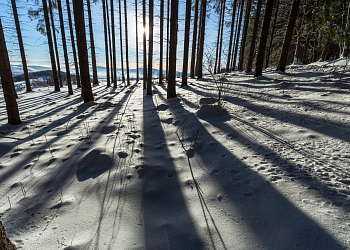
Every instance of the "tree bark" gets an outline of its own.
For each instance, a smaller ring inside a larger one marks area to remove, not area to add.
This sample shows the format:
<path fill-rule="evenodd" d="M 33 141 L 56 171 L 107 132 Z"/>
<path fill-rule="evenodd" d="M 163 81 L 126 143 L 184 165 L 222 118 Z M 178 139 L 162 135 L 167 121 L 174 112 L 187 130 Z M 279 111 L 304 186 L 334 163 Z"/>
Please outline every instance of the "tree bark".
<path fill-rule="evenodd" d="M 250 15 L 251 7 L 252 0 L 248 0 L 246 10 L 244 24 L 242 36 L 241 42 L 240 55 L 239 59 L 238 70 L 243 70 L 244 56 L 246 39 L 247 35 L 248 27 L 250 19 Z"/>
<path fill-rule="evenodd" d="M 195 0 L 195 9 L 194 20 L 192 44 L 192 53 L 191 60 L 190 77 L 193 78 L 194 78 L 195 72 L 195 60 L 196 50 L 197 34 L 198 14 L 198 10 L 199 0 Z"/>
<path fill-rule="evenodd" d="M 235 17 L 237 2 L 237 0 L 234 0 L 233 5 L 232 15 L 231 26 L 230 37 L 229 44 L 229 48 L 226 67 L 226 72 L 230 72 L 231 55 L 234 53 L 232 53 L 233 43 L 233 38 L 235 23 Z"/>
<path fill-rule="evenodd" d="M 21 119 L 20 119 L 18 107 L 16 99 L 16 94 L 10 63 L 3 30 L 1 21 L 0 17 L 0 76 L 1 76 L 3 92 L 5 100 L 7 113 L 8 117 L 8 123 L 12 125 L 16 125 L 21 123 Z M 3 235 L 0 240 L 0 247 L 3 239 Z"/>
<path fill-rule="evenodd" d="M 164 0 L 160 0 L 160 54 L 159 71 L 159 84 L 162 85 L 163 85 L 163 39 L 164 21 Z"/>
<path fill-rule="evenodd" d="M 138 18 L 137 14 L 138 16 L 137 9 L 137 0 L 135 0 L 135 20 L 136 26 L 135 24 L 136 28 L 136 64 L 137 78 L 137 82 L 139 82 L 139 56 L 138 51 L 139 53 L 138 48 L 138 23 L 137 18 Z"/>
<path fill-rule="evenodd" d="M 217 66 L 219 50 L 220 35 L 221 31 L 221 24 L 223 8 L 223 4 L 222 0 L 220 0 L 220 13 L 218 25 L 218 30 L 216 46 L 215 64 L 214 67 L 214 74 L 218 73 L 217 72 Z"/>
<path fill-rule="evenodd" d="M 147 77 L 147 47 L 146 30 L 146 0 L 143 0 L 143 36 L 143 89 L 146 89 Z"/>
<path fill-rule="evenodd" d="M 85 26 L 84 13 L 84 7 L 83 0 L 73 0 L 73 6 L 75 22 L 75 26 L 77 42 L 79 62 L 81 77 L 82 91 L 82 95 L 85 103 L 89 102 L 94 100 L 90 80 L 89 68 L 88 55 Z"/>
<path fill-rule="evenodd" d="M 260 15 L 262 4 L 262 0 L 258 0 L 257 6 L 255 19 L 253 32 L 249 56 L 247 66 L 246 72 L 249 73 L 252 71 L 252 66 L 255 49 L 256 43 L 257 34 L 259 25 Z"/>
<path fill-rule="evenodd" d="M 219 72 L 217 73 L 221 73 L 221 61 L 222 47 L 223 35 L 223 31 L 225 16 L 225 8 L 226 0 L 222 0 L 224 1 L 223 8 L 223 14 L 222 18 L 221 31 L 220 43 L 219 54 L 219 59 L 218 64 Z"/>
<path fill-rule="evenodd" d="M 239 42 L 241 27 L 243 14 L 244 6 L 244 0 L 242 0 L 240 14 L 239 21 L 238 30 L 235 40 L 236 40 L 235 43 L 235 49 L 233 63 L 232 70 L 235 71 L 237 57 Z"/>
<path fill-rule="evenodd" d="M 278 66 L 276 70 L 281 70 L 279 71 L 285 72 L 285 69 L 289 50 L 292 38 L 294 27 L 298 12 L 300 3 L 300 0 L 293 0 L 292 6 L 290 14 L 283 44 L 282 49 L 279 60 L 279 62 Z"/>
<path fill-rule="evenodd" d="M 110 82 L 109 67 L 108 50 L 109 52 L 108 41 L 107 21 L 106 10 L 106 0 L 102 0 L 103 15 L 104 31 L 105 49 L 106 68 L 107 87 L 108 86 L 109 87 L 111 86 Z"/>
<path fill-rule="evenodd" d="M 170 13 L 169 15 L 170 11 L 170 0 L 168 0 L 167 3 L 167 41 L 166 45 L 167 43 L 166 56 L 166 80 L 168 80 L 169 68 L 169 43 L 170 45 L 169 40 L 169 23 L 170 25 L 169 19 Z"/>
<path fill-rule="evenodd" d="M 185 27 L 184 44 L 184 48 L 183 65 L 182 78 L 182 82 L 181 87 L 187 86 L 187 80 L 188 64 L 188 60 L 189 42 L 189 35 L 190 27 L 191 9 L 191 0 L 186 0 L 186 10 Z"/>
<path fill-rule="evenodd" d="M 126 49 L 125 47 L 126 53 L 126 60 L 127 76 L 127 85 L 130 85 L 130 80 L 129 67 L 129 63 L 128 46 L 128 38 L 127 21 L 127 9 L 126 0 L 124 0 L 124 8 L 125 24 L 125 39 Z M 137 24 L 136 25 L 137 27 Z"/>
<path fill-rule="evenodd" d="M 116 88 L 117 88 L 117 78 L 116 61 L 116 49 L 115 32 L 114 14 L 114 8 L 113 1 L 115 0 L 110 0 L 111 14 L 112 38 L 112 42 L 113 50 L 112 48 L 113 54 L 113 87 Z"/>
<path fill-rule="evenodd" d="M 202 6 L 201 27 L 199 43 L 199 47 L 198 66 L 198 79 L 201 79 L 203 76 L 202 68 L 203 66 L 203 59 L 204 49 L 205 31 L 206 12 L 206 0 L 202 0 L 203 5 Z"/>
<path fill-rule="evenodd" d="M 68 90 L 68 94 L 73 95 L 73 90 L 71 80 L 70 72 L 68 55 L 66 41 L 64 25 L 63 15 L 61 3 L 61 0 L 57 0 L 57 3 L 59 12 L 60 22 L 61 34 L 62 42 L 64 53 L 65 62 L 67 79 Z"/>
<path fill-rule="evenodd" d="M 122 17 L 121 8 L 121 0 L 119 0 L 119 17 L 120 33 L 120 47 L 121 53 L 120 51 L 121 59 L 122 76 L 122 82 L 125 83 L 124 67 L 123 54 L 123 49 L 122 32 L 122 28 L 121 15 Z"/>
<path fill-rule="evenodd" d="M 97 70 L 96 60 L 95 49 L 93 32 L 92 19 L 91 11 L 90 0 L 87 0 L 88 15 L 89 25 L 90 44 L 91 48 L 92 67 L 93 73 L 93 83 L 94 85 L 98 85 L 98 81 Z"/>
<path fill-rule="evenodd" d="M 302 60 L 303 64 L 306 64 L 307 62 L 307 57 L 309 45 L 310 33 L 309 31 L 307 34 L 307 37 L 305 43 L 303 54 Z"/>
<path fill-rule="evenodd" d="M 234 70 L 233 69 L 234 56 L 235 46 L 237 38 L 237 34 L 239 26 L 240 25 L 236 25 L 234 36 L 234 41 L 232 45 L 233 46 L 232 50 L 230 66 L 230 71 Z M 240 10 L 242 3 L 239 3 L 237 15 L 236 20 L 236 24 L 240 23 L 239 22 L 240 12 Z"/>
<path fill-rule="evenodd" d="M 67 10 L 69 25 L 70 31 L 70 35 L 72 47 L 74 62 L 76 75 L 77 87 L 80 88 L 81 86 L 80 76 L 78 63 L 77 56 L 76 52 L 74 35 L 73 28 L 72 20 L 71 16 L 70 5 L 69 0 L 66 0 Z"/>
<path fill-rule="evenodd" d="M 261 33 L 258 51 L 256 63 L 254 76 L 256 77 L 262 75 L 262 72 L 265 54 L 267 40 L 269 29 L 272 12 L 274 3 L 274 0 L 267 0 L 266 5 L 264 18 Z"/>
<path fill-rule="evenodd" d="M 271 33 L 269 47 L 267 56 L 265 66 L 265 68 L 268 68 L 269 64 L 269 60 L 271 52 L 273 39 L 276 25 L 277 18 L 278 14 L 278 10 L 280 2 L 280 0 L 277 0 L 276 12 L 275 13 L 274 22 L 273 27 Z"/>
<path fill-rule="evenodd" d="M 147 88 L 147 95 L 152 95 L 152 79 L 153 73 L 152 75 L 153 69 L 153 17 L 154 19 L 153 14 L 154 0 L 149 0 L 149 42 L 148 61 L 148 69 Z"/>
<path fill-rule="evenodd" d="M 110 70 L 111 82 L 114 83 L 114 75 L 113 58 L 113 52 L 111 38 L 111 27 L 109 17 L 109 15 L 108 0 L 104 0 L 106 1 L 106 9 L 107 19 L 108 37 L 109 48 L 110 66 Z"/>
<path fill-rule="evenodd" d="M 3 250 L 16 250 L 15 246 L 11 243 L 7 236 L 4 228 L 0 220 L 0 249 Z"/>
<path fill-rule="evenodd" d="M 53 78 L 55 87 L 55 91 L 60 91 L 60 87 L 58 79 L 57 71 L 56 67 L 55 56 L 52 41 L 50 26 L 47 4 L 46 0 L 42 0 L 43 4 L 43 8 L 45 21 L 46 25 L 46 30 L 49 48 L 51 63 L 52 70 L 53 74 Z"/>
<path fill-rule="evenodd" d="M 179 1 L 177 0 L 171 0 L 171 10 L 170 31 L 170 37 L 169 58 L 169 73 L 168 84 L 167 95 L 167 99 L 176 97 L 176 59 L 177 39 L 178 7 Z"/>
<path fill-rule="evenodd" d="M 13 12 L 14 17 L 15 21 L 16 28 L 18 41 L 21 55 L 22 64 L 24 75 L 25 80 L 26 84 L 26 91 L 32 91 L 30 83 L 29 76 L 26 59 L 23 43 L 22 37 L 19 20 L 15 0 L 11 0 Z"/>

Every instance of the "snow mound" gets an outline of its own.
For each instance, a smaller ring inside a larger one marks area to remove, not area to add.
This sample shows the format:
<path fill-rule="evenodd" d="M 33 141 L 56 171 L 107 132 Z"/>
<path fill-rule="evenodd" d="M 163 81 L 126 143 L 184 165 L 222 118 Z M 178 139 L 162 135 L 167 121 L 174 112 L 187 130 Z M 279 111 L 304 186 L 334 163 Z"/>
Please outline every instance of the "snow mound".
<path fill-rule="evenodd" d="M 222 121 L 222 122 L 230 120 L 230 116 L 228 112 L 220 106 L 212 104 L 207 104 L 201 106 L 197 114 L 197 117 L 201 118 L 199 119 L 207 120 L 216 119 L 214 120 L 221 119 L 218 121 Z"/>

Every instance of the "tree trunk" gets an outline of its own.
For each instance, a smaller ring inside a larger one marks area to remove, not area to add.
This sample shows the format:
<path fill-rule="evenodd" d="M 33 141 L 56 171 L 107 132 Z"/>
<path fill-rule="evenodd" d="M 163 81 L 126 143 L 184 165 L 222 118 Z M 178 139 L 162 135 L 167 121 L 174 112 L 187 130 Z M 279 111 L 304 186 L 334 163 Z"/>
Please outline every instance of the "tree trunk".
<path fill-rule="evenodd" d="M 237 15 L 236 20 L 236 26 L 234 36 L 234 41 L 232 45 L 233 46 L 232 49 L 231 60 L 230 65 L 231 63 L 230 67 L 230 71 L 234 70 L 233 69 L 234 61 L 234 54 L 237 37 L 238 29 L 241 26 L 237 25 L 239 23 L 240 11 L 240 10 L 242 3 L 239 3 Z"/>
<path fill-rule="evenodd" d="M 225 16 L 225 8 L 226 0 L 222 0 L 224 1 L 223 8 L 222 22 L 221 27 L 221 33 L 220 42 L 219 55 L 219 59 L 218 64 L 219 72 L 217 73 L 221 73 L 221 61 L 222 47 L 223 35 L 223 31 Z"/>
<path fill-rule="evenodd" d="M 169 19 L 170 13 L 169 15 L 170 11 L 170 0 L 168 0 L 167 3 L 167 41 L 166 45 L 167 43 L 166 56 L 166 80 L 168 80 L 169 68 L 169 43 L 170 45 L 169 40 L 169 23 L 170 25 Z"/>
<path fill-rule="evenodd" d="M 200 10 L 199 21 L 198 36 L 197 53 L 196 58 L 195 73 L 195 77 L 196 75 L 198 79 L 199 69 L 199 63 L 200 47 L 200 43 L 202 28 L 201 30 L 202 24 L 202 22 L 203 18 L 202 19 L 203 11 L 203 1 L 201 1 Z"/>
<path fill-rule="evenodd" d="M 143 89 L 146 89 L 147 77 L 147 47 L 146 30 L 146 0 L 143 0 Z"/>
<path fill-rule="evenodd" d="M 233 5 L 232 17 L 231 24 L 230 39 L 229 44 L 229 48 L 226 67 L 226 72 L 230 72 L 231 55 L 234 53 L 232 53 L 233 43 L 233 38 L 235 23 L 235 17 L 237 2 L 237 0 L 234 0 Z"/>
<path fill-rule="evenodd" d="M 189 42 L 190 22 L 191 16 L 191 0 L 186 0 L 186 10 L 185 27 L 184 48 L 183 65 L 182 78 L 182 82 L 181 87 L 187 86 L 187 80 L 188 64 L 188 60 Z"/>
<path fill-rule="evenodd" d="M 70 72 L 68 55 L 67 50 L 66 40 L 65 33 L 63 16 L 61 4 L 61 0 L 57 0 L 57 3 L 59 12 L 60 22 L 61 34 L 62 42 L 64 53 L 65 62 L 67 79 L 68 90 L 68 94 L 73 95 L 73 90 L 71 80 Z"/>
<path fill-rule="evenodd" d="M 303 64 L 306 64 L 308 51 L 309 46 L 310 32 L 309 33 L 308 31 L 307 36 L 304 48 L 302 60 Z"/>
<path fill-rule="evenodd" d="M 265 66 L 265 68 L 268 68 L 269 64 L 269 60 L 271 52 L 273 39 L 275 30 L 276 23 L 277 19 L 278 11 L 280 0 L 277 0 L 276 13 L 275 11 L 274 23 L 273 25 L 271 34 L 270 39 L 269 47 L 267 56 Z"/>
<path fill-rule="evenodd" d="M 21 123 L 21 119 L 20 119 L 18 107 L 16 99 L 16 94 L 10 63 L 3 30 L 1 21 L 0 17 L 0 76 L 1 76 L 3 92 L 5 100 L 7 113 L 8 117 L 8 123 L 12 125 L 16 125 Z M 3 235 L 1 235 L 0 247 L 3 239 Z"/>
<path fill-rule="evenodd" d="M 258 0 L 257 6 L 255 19 L 253 32 L 249 56 L 247 66 L 246 72 L 249 73 L 252 71 L 252 67 L 253 59 L 255 51 L 256 41 L 259 24 L 261 8 L 262 6 L 262 0 Z"/>
<path fill-rule="evenodd" d="M 138 45 L 138 23 L 137 19 L 138 15 L 137 10 L 137 0 L 135 0 L 135 20 L 136 26 L 135 24 L 136 28 L 136 64 L 137 78 L 137 82 L 139 82 L 139 62 Z"/>
<path fill-rule="evenodd" d="M 97 67 L 96 62 L 95 48 L 94 41 L 93 31 L 92 20 L 91 11 L 90 0 L 87 0 L 88 15 L 89 23 L 90 45 L 91 47 L 92 69 L 93 71 L 93 83 L 94 85 L 98 85 Z"/>
<path fill-rule="evenodd" d="M 23 69 L 26 85 L 26 91 L 32 91 L 30 83 L 29 76 L 26 59 L 23 43 L 22 37 L 19 20 L 15 0 L 11 0 L 13 12 L 14 17 L 15 21 L 16 28 L 18 40 L 21 56 L 22 63 Z"/>
<path fill-rule="evenodd" d="M 71 16 L 70 5 L 69 0 L 66 0 L 67 9 L 69 25 L 70 29 L 70 34 L 72 46 L 73 55 L 75 68 L 76 75 L 77 87 L 80 88 L 81 86 L 80 76 L 78 63 L 77 56 L 76 52 L 74 35 L 73 28 L 72 20 Z"/>
<path fill-rule="evenodd" d="M 256 77 L 262 75 L 262 72 L 265 54 L 267 39 L 269 31 L 271 17 L 274 3 L 274 0 L 267 0 L 266 5 L 264 18 L 261 33 L 258 51 L 256 63 L 254 76 Z"/>
<path fill-rule="evenodd" d="M 125 39 L 126 49 L 125 47 L 126 51 L 126 60 L 127 76 L 127 85 L 130 85 L 130 80 L 129 67 L 129 63 L 128 46 L 128 38 L 127 21 L 127 9 L 126 0 L 124 0 L 124 8 L 125 24 Z M 137 27 L 137 24 L 136 25 Z"/>
<path fill-rule="evenodd" d="M 50 26 L 47 4 L 46 0 L 42 0 L 43 4 L 44 18 L 45 18 L 46 30 L 49 48 L 51 63 L 52 70 L 53 74 L 53 78 L 55 87 L 55 91 L 60 91 L 60 87 L 58 79 L 57 71 L 56 67 L 55 56 L 52 41 Z"/>
<path fill-rule="evenodd" d="M 115 32 L 114 14 L 114 6 L 113 4 L 114 0 L 110 0 L 111 12 L 111 17 L 112 35 L 112 42 L 113 50 L 112 48 L 113 54 L 113 87 L 116 88 L 117 88 L 117 78 L 116 61 L 116 49 Z"/>
<path fill-rule="evenodd" d="M 163 85 L 163 39 L 164 21 L 164 0 L 160 0 L 160 54 L 159 71 L 159 84 L 162 85 Z"/>
<path fill-rule="evenodd" d="M 198 15 L 198 5 L 199 0 L 195 0 L 195 11 L 194 20 L 192 44 L 192 53 L 191 60 L 190 77 L 193 78 L 194 78 L 195 72 L 195 57 L 196 51 L 197 33 Z"/>
<path fill-rule="evenodd" d="M 279 71 L 285 72 L 285 69 L 289 50 L 293 34 L 294 27 L 298 12 L 300 3 L 300 0 L 293 0 L 292 6 L 290 14 L 283 44 L 282 49 L 279 60 L 279 62 L 278 66 L 276 70 L 281 70 Z"/>
<path fill-rule="evenodd" d="M 106 12 L 106 0 L 102 0 L 103 15 L 104 31 L 105 48 L 106 70 L 107 86 L 110 87 L 111 85 L 110 83 L 109 68 L 108 50 L 108 39 L 107 26 L 107 22 L 106 17 L 107 19 Z"/>
<path fill-rule="evenodd" d="M 178 12 L 178 8 L 179 0 L 171 0 L 171 10 L 170 31 L 170 37 L 169 58 L 169 73 L 168 84 L 167 95 L 167 99 L 176 97 L 176 54 L 177 44 Z"/>
<path fill-rule="evenodd" d="M 299 53 L 300 55 L 300 46 L 301 34 L 300 25 L 298 30 L 297 28 L 297 39 L 296 46 L 294 54 L 294 62 L 296 63 L 300 62 Z"/>
<path fill-rule="evenodd" d="M 153 14 L 154 0 L 149 0 L 149 42 L 148 61 L 148 69 L 147 88 L 147 95 L 152 95 L 152 83 L 153 59 Z"/>
<path fill-rule="evenodd" d="M 125 83 L 124 67 L 123 56 L 123 49 L 122 32 L 122 28 L 121 15 L 122 17 L 121 8 L 121 0 L 119 0 L 119 16 L 120 32 L 120 47 L 121 53 L 120 51 L 121 59 L 122 75 L 122 82 Z"/>
<path fill-rule="evenodd" d="M 0 220 L 0 249 L 3 250 L 16 250 L 15 246 L 11 243 L 7 236 L 4 228 Z"/>
<path fill-rule="evenodd" d="M 202 68 L 203 66 L 203 59 L 204 49 L 205 31 L 206 12 L 206 0 L 202 0 L 203 6 L 202 4 L 201 29 L 199 43 L 199 47 L 198 66 L 198 79 L 201 79 L 203 76 Z"/>
<path fill-rule="evenodd" d="M 238 30 L 235 40 L 236 40 L 235 43 L 235 49 L 233 63 L 232 70 L 235 71 L 237 57 L 239 42 L 242 21 L 244 6 L 244 0 L 242 0 L 240 14 L 239 21 Z"/>
<path fill-rule="evenodd" d="M 248 0 L 246 10 L 244 24 L 242 36 L 241 42 L 240 55 L 239 59 L 238 70 L 243 70 L 244 56 L 246 39 L 247 35 L 248 27 L 250 19 L 250 15 L 251 7 L 252 0 Z"/>
<path fill-rule="evenodd" d="M 109 15 L 108 0 L 105 0 L 106 6 L 107 21 L 108 35 L 109 50 L 110 64 L 110 70 L 111 82 L 114 83 L 114 75 L 113 58 L 112 46 L 111 37 L 111 27 L 109 19 Z"/>
<path fill-rule="evenodd" d="M 219 46 L 220 38 L 221 28 L 221 24 L 223 8 L 223 3 L 224 2 L 220 1 L 220 13 L 218 25 L 218 30 L 216 46 L 215 64 L 214 67 L 214 74 L 218 73 L 217 72 L 217 64 L 218 60 Z"/>
<path fill-rule="evenodd" d="M 75 26 L 77 42 L 79 62 L 81 77 L 82 90 L 82 94 L 85 103 L 89 102 L 94 100 L 90 80 L 89 68 L 88 55 L 85 26 L 84 13 L 84 7 L 83 0 L 73 0 L 73 6 L 75 22 Z"/>
<path fill-rule="evenodd" d="M 50 15 L 51 21 L 53 40 L 55 51 L 57 62 L 57 68 L 58 72 L 59 80 L 60 87 L 63 87 L 62 77 L 61 74 L 59 56 L 57 41 L 56 36 L 56 32 L 53 15 L 53 10 L 51 2 L 51 0 L 48 0 L 49 2 Z"/>

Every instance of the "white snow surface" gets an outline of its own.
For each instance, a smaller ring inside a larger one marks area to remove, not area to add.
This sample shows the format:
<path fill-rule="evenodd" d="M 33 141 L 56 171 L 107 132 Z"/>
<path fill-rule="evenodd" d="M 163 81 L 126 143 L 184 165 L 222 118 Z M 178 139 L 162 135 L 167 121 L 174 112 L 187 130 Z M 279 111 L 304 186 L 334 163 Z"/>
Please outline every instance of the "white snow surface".
<path fill-rule="evenodd" d="M 35 88 L 33 92 L 18 91 L 18 102 L 22 123 L 14 126 L 8 124 L 3 94 L 0 100 L 0 214 L 10 240 L 20 249 L 85 249 L 316 249 L 350 249 L 350 127 L 349 70 L 344 63 L 326 67 L 321 62 L 290 69 L 282 73 L 269 68 L 258 78 L 239 72 L 215 76 L 223 80 L 223 95 L 225 99 L 221 108 L 217 104 L 217 89 L 212 76 L 207 76 L 200 80 L 189 79 L 189 86 L 177 89 L 177 98 L 166 100 L 166 87 L 153 83 L 153 96 L 147 96 L 140 83 L 109 89 L 103 81 L 92 89 L 96 101 L 84 104 L 77 87 L 73 96 L 68 96 L 66 87 L 55 93 L 52 87 Z"/>

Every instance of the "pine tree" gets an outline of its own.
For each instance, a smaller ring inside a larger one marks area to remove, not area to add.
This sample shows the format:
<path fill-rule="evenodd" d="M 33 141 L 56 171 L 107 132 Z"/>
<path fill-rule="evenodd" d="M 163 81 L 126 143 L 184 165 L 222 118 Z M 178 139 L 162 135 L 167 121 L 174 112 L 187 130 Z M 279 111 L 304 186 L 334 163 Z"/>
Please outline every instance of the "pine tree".
<path fill-rule="evenodd" d="M 248 28 L 249 23 L 250 19 L 250 13 L 252 0 L 248 0 L 246 8 L 246 10 L 243 30 L 241 42 L 240 54 L 238 66 L 238 70 L 243 70 L 244 56 L 246 40 Z"/>
<path fill-rule="evenodd" d="M 201 21 L 200 37 L 199 41 L 198 54 L 197 59 L 198 57 L 197 63 L 198 75 L 198 79 L 201 79 L 203 75 L 202 69 L 203 65 L 204 46 L 205 34 L 205 30 L 206 12 L 207 7 L 206 4 L 206 0 L 202 0 Z"/>
<path fill-rule="evenodd" d="M 98 81 L 97 70 L 96 60 L 95 49 L 93 32 L 92 19 L 91 11 L 90 0 L 86 0 L 87 2 L 88 17 L 89 23 L 90 44 L 91 50 L 92 69 L 93 71 L 93 83 L 94 85 L 98 85 Z"/>
<path fill-rule="evenodd" d="M 109 62 L 108 53 L 109 49 L 108 42 L 108 32 L 107 23 L 106 6 L 106 0 L 102 0 L 103 15 L 104 31 L 105 49 L 105 54 L 106 66 L 106 70 L 107 86 L 109 87 L 111 86 L 110 82 L 109 67 Z"/>
<path fill-rule="evenodd" d="M 122 77 L 122 82 L 125 83 L 124 67 L 123 54 L 123 48 L 122 31 L 122 23 L 121 19 L 122 21 L 121 4 L 121 0 L 119 0 L 119 17 L 120 33 L 120 47 L 121 53 L 120 51 L 121 61 L 121 67 L 122 73 L 121 71 Z"/>
<path fill-rule="evenodd" d="M 164 0 L 160 0 L 160 54 L 159 71 L 159 84 L 162 85 L 163 85 L 163 39 L 164 21 Z"/>
<path fill-rule="evenodd" d="M 198 12 L 199 0 L 195 0 L 195 4 L 194 9 L 195 9 L 194 20 L 193 30 L 192 47 L 191 65 L 190 72 L 190 77 L 193 78 L 194 78 L 195 72 L 195 59 L 196 51 L 197 33 L 198 16 Z"/>
<path fill-rule="evenodd" d="M 126 52 L 126 60 L 127 76 L 127 85 L 130 85 L 130 81 L 129 66 L 129 62 L 128 45 L 128 38 L 127 21 L 127 9 L 126 0 L 124 0 L 124 8 L 125 24 L 125 36 Z M 136 25 L 137 27 L 137 24 Z"/>
<path fill-rule="evenodd" d="M 185 27 L 184 48 L 183 63 L 182 78 L 182 82 L 181 87 L 187 86 L 187 80 L 188 64 L 188 60 L 189 42 L 189 36 L 190 26 L 191 8 L 191 0 L 186 0 L 186 10 Z"/>
<path fill-rule="evenodd" d="M 153 0 L 149 0 L 149 42 L 148 61 L 148 69 L 147 88 L 147 95 L 152 95 L 152 80 L 153 60 L 153 17 L 153 12 L 154 4 Z"/>
<path fill-rule="evenodd" d="M 233 61 L 232 70 L 235 71 L 237 57 L 239 42 L 241 27 L 243 14 L 244 6 L 244 0 L 242 0 L 241 5 L 239 20 L 238 29 L 237 34 L 235 40 L 235 45 L 234 56 Z"/>
<path fill-rule="evenodd" d="M 146 0 L 142 0 L 143 6 L 143 89 L 146 89 L 147 77 L 147 47 L 146 30 Z"/>
<path fill-rule="evenodd" d="M 235 16 L 236 12 L 237 0 L 234 0 L 233 5 L 232 15 L 231 26 L 230 34 L 229 47 L 227 60 L 226 67 L 226 72 L 230 72 L 231 55 L 234 53 L 232 53 L 233 45 L 233 38 L 235 23 Z"/>
<path fill-rule="evenodd" d="M 138 19 L 137 4 L 137 0 L 135 0 L 135 21 L 136 25 L 135 23 L 136 31 L 136 63 L 137 77 L 136 81 L 139 82 L 139 56 L 138 51 L 139 53 L 138 45 L 139 41 L 138 40 L 138 24 L 137 17 Z"/>

